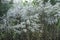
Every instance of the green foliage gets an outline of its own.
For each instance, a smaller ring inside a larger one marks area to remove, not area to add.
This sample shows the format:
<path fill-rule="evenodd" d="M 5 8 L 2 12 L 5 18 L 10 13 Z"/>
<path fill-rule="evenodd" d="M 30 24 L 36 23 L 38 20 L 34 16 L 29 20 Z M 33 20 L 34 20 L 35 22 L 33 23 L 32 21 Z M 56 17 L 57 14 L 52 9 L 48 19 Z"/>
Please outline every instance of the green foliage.
<path fill-rule="evenodd" d="M 32 3 L 33 6 L 39 6 L 39 2 L 41 1 L 33 0 Z"/>
<path fill-rule="evenodd" d="M 50 0 L 51 4 L 54 5 L 56 4 L 56 0 Z"/>
<path fill-rule="evenodd" d="M 26 1 L 22 4 L 25 6 L 26 6 L 28 2 Z"/>
<path fill-rule="evenodd" d="M 43 0 L 43 4 L 44 3 L 48 2 L 48 0 Z"/>
<path fill-rule="evenodd" d="M 3 0 L 0 0 L 0 16 L 2 16 L 7 13 L 7 12 L 11 6 L 12 2 L 6 3 L 2 3 L 1 1 Z"/>
<path fill-rule="evenodd" d="M 56 3 L 56 0 L 50 0 L 50 3 L 53 5 L 57 4 Z M 44 0 L 43 3 L 45 3 L 49 1 L 49 0 Z"/>

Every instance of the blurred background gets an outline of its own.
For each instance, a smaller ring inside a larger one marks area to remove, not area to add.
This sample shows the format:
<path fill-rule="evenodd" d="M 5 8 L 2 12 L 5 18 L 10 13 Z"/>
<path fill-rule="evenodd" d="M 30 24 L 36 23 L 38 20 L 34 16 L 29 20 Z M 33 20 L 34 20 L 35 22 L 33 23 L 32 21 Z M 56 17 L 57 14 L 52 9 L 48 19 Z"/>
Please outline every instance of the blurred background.
<path fill-rule="evenodd" d="M 60 0 L 0 0 L 0 40 L 60 40 Z"/>

